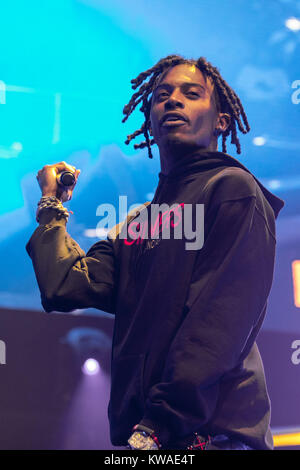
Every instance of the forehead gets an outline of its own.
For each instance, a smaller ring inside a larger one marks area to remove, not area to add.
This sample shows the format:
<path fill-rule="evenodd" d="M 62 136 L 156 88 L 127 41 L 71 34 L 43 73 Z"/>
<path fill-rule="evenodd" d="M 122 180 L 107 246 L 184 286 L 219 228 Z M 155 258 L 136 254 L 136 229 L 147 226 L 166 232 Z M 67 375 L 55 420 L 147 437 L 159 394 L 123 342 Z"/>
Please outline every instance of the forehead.
<path fill-rule="evenodd" d="M 164 73 L 156 85 L 156 87 L 161 85 L 166 84 L 174 86 L 179 86 L 185 83 L 197 83 L 211 92 L 213 90 L 213 86 L 209 79 L 208 81 L 196 65 L 190 64 L 181 64 L 173 67 Z"/>

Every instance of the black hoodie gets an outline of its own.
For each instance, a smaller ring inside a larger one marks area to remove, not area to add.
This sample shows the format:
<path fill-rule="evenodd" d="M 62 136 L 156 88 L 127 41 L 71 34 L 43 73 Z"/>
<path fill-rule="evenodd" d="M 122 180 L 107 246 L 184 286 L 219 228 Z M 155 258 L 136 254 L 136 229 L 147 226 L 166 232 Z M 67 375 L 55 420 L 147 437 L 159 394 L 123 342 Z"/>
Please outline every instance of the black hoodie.
<path fill-rule="evenodd" d="M 58 220 L 48 211 L 26 246 L 33 263 L 41 294 L 42 305 L 47 312 L 93 307 L 115 314 L 112 359 L 111 390 L 109 413 L 112 443 L 117 446 L 126 445 L 134 425 L 138 423 L 154 429 L 164 448 L 170 449 L 188 441 L 194 432 L 204 435 L 224 434 L 237 439 L 256 449 L 271 449 L 273 445 L 269 427 L 270 407 L 263 368 L 255 340 L 266 313 L 268 295 L 272 284 L 276 243 L 274 222 L 285 202 L 271 193 L 239 162 L 225 153 L 199 151 L 177 162 L 168 175 L 159 173 L 159 182 L 153 200 L 129 214 L 126 220 L 112 229 L 106 240 L 98 241 L 86 254 L 66 232 L 64 219 Z M 192 209 L 193 228 L 198 230 L 194 245 L 185 232 L 181 238 L 174 236 L 175 226 L 186 228 L 185 216 L 188 204 Z M 166 209 L 161 219 L 150 217 L 153 204 L 166 204 L 175 207 L 174 215 Z M 197 215 L 196 204 L 204 208 L 204 228 Z M 170 238 L 163 238 L 162 231 L 169 224 Z M 202 243 L 199 234 L 202 230 L 204 237 Z"/>

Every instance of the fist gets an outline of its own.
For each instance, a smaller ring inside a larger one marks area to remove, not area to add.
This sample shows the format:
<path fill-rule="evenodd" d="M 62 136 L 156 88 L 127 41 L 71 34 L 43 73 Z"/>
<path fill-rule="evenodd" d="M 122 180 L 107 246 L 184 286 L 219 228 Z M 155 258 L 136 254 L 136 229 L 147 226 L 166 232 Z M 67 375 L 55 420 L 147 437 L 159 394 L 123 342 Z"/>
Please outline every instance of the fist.
<path fill-rule="evenodd" d="M 42 196 L 55 196 L 61 200 L 62 202 L 66 202 L 72 198 L 73 191 L 77 182 L 78 177 L 80 173 L 80 170 L 76 170 L 74 166 L 70 165 L 63 161 L 56 164 L 50 165 L 46 165 L 40 170 L 38 172 L 36 177 L 42 192 Z M 58 184 L 57 179 L 57 175 L 64 171 L 69 171 L 73 173 L 75 178 L 75 183 L 71 186 L 65 188 Z"/>

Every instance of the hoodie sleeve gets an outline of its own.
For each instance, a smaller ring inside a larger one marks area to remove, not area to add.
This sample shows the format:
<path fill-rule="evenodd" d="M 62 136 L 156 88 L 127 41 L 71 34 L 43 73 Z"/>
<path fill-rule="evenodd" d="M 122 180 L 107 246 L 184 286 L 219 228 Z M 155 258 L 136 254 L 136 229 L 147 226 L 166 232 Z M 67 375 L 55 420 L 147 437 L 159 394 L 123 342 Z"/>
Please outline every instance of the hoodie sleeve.
<path fill-rule="evenodd" d="M 64 219 L 56 220 L 52 213 L 52 219 L 47 213 L 49 221 L 38 226 L 25 247 L 31 258 L 41 295 L 42 306 L 46 312 L 57 311 L 67 312 L 72 310 L 93 307 L 114 314 L 115 284 L 115 258 L 113 240 L 108 235 L 107 240 L 102 240 L 93 245 L 86 254 L 66 231 L 66 223 Z"/>
<path fill-rule="evenodd" d="M 217 405 L 220 379 L 238 364 L 250 334 L 257 323 L 265 307 L 272 283 L 275 251 L 275 240 L 262 213 L 257 208 L 255 195 L 238 200 L 228 201 L 218 204 L 203 246 L 197 255 L 188 296 L 185 305 L 186 315 L 180 326 L 169 350 L 161 382 L 151 388 L 147 398 L 145 413 L 140 424 L 155 430 L 159 438 L 164 445 L 170 441 L 179 440 L 196 431 L 200 432 L 211 419 Z"/>

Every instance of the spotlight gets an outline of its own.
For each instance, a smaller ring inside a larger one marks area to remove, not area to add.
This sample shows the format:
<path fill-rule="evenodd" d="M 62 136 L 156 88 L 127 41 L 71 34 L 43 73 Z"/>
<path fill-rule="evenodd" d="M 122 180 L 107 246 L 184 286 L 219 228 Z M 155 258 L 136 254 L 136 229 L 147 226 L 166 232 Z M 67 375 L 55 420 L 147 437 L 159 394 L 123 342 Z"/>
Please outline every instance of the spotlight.
<path fill-rule="evenodd" d="M 98 361 L 96 359 L 92 358 L 88 358 L 84 363 L 82 367 L 82 372 L 87 375 L 94 375 L 98 374 L 100 370 L 100 366 Z"/>
<path fill-rule="evenodd" d="M 77 371 L 78 377 L 83 373 L 87 375 L 96 375 L 100 370 L 105 373 L 109 370 L 110 364 L 111 344 L 111 340 L 104 331 L 91 327 L 75 327 L 68 332 L 60 341 L 70 352 L 73 359 L 72 360 Z"/>
<path fill-rule="evenodd" d="M 95 229 L 85 229 L 84 232 L 84 236 L 90 238 L 101 238 L 106 237 L 110 229 L 102 228 L 97 228 Z"/>
<path fill-rule="evenodd" d="M 273 179 L 275 180 L 270 180 L 268 185 L 270 189 L 275 190 L 281 187 L 281 184 L 279 180 L 277 180 Z"/>
<path fill-rule="evenodd" d="M 0 104 L 6 104 L 6 85 L 1 79 L 0 82 Z"/>
<path fill-rule="evenodd" d="M 253 138 L 252 143 L 253 141 L 253 144 L 257 146 L 261 146 L 265 145 L 266 141 L 266 138 L 262 137 L 263 136 L 260 136 Z"/>
<path fill-rule="evenodd" d="M 23 149 L 23 147 L 21 143 L 19 142 L 15 142 L 11 145 L 11 149 L 17 152 L 21 152 Z"/>
<path fill-rule="evenodd" d="M 299 308 L 300 306 L 300 260 L 294 260 L 292 263 L 292 275 L 293 281 L 294 299 L 294 305 Z"/>
<path fill-rule="evenodd" d="M 294 17 L 289 17 L 285 22 L 285 26 L 292 31 L 296 31 L 295 32 L 300 30 L 300 20 L 298 18 Z"/>

